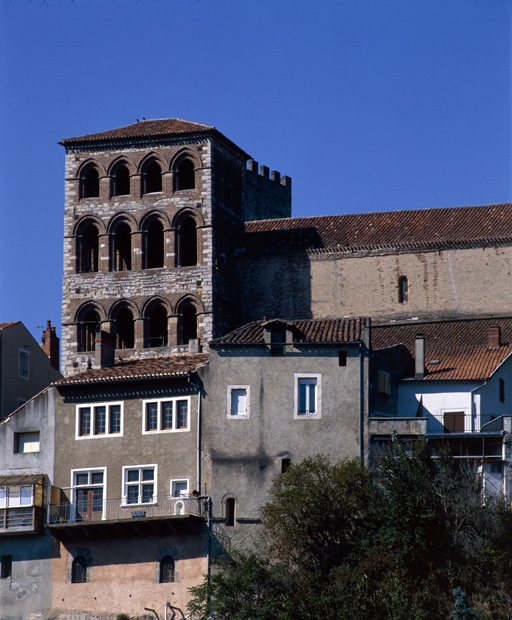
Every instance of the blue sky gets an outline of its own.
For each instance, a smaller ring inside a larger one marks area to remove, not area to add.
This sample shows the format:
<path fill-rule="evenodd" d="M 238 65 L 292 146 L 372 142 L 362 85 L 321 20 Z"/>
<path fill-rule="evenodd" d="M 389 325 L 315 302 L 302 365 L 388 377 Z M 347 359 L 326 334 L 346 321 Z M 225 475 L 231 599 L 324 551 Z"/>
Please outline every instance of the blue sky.
<path fill-rule="evenodd" d="M 293 178 L 293 215 L 312 215 L 494 203 L 512 201 L 511 112 L 511 0 L 0 0 L 0 321 L 22 320 L 38 340 L 48 318 L 60 334 L 62 261 L 64 149 L 57 142 L 62 139 L 130 124 L 141 118 L 178 117 L 215 126 L 260 162 Z"/>

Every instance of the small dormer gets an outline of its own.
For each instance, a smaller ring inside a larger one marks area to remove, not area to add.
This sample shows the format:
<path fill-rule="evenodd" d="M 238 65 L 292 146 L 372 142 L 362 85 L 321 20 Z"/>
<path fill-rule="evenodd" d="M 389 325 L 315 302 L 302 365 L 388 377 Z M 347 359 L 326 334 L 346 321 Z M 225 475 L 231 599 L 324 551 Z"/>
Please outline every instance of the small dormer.
<path fill-rule="evenodd" d="M 264 343 L 268 346 L 271 355 L 282 355 L 286 353 L 288 347 L 293 344 L 293 324 L 289 322 L 279 319 L 274 319 L 272 320 L 266 320 L 262 323 Z"/>

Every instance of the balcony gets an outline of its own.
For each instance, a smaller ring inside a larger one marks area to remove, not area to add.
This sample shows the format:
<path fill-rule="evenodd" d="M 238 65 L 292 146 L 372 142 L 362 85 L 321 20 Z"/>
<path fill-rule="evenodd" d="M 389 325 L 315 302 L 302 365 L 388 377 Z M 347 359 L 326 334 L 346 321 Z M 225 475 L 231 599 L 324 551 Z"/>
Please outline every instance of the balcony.
<path fill-rule="evenodd" d="M 69 502 L 58 504 L 50 504 L 48 508 L 48 526 L 54 536 L 62 540 L 66 539 L 71 540 L 85 537 L 99 539 L 115 536 L 122 537 L 185 533 L 197 532 L 203 526 L 206 515 L 206 508 L 203 500 L 191 497 L 158 496 L 154 502 L 141 504 L 126 504 L 120 499 L 101 500 L 96 498 L 89 502 Z"/>
<path fill-rule="evenodd" d="M 31 533 L 41 532 L 43 528 L 43 508 L 34 506 L 26 507 L 12 507 L 0 509 L 0 534 Z"/>

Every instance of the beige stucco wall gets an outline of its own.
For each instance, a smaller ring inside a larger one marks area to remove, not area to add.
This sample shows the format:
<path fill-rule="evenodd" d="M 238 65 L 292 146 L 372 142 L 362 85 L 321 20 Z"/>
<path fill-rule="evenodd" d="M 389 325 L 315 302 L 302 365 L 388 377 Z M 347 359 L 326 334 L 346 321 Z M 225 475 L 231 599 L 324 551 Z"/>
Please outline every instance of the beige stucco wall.
<path fill-rule="evenodd" d="M 186 613 L 186 605 L 190 597 L 188 588 L 201 582 L 207 571 L 206 548 L 207 540 L 205 535 L 182 535 L 162 537 L 150 537 L 93 541 L 87 540 L 61 545 L 59 557 L 52 560 L 53 587 L 52 592 L 52 610 L 86 610 L 92 613 L 99 612 L 122 613 L 139 616 L 144 615 L 144 607 L 155 609 L 163 618 L 165 602 L 169 602 Z M 75 584 L 70 583 L 70 568 L 73 552 L 77 547 L 86 548 L 90 554 L 91 564 L 87 569 L 87 583 Z M 163 547 L 175 548 L 176 581 L 172 583 L 158 583 L 158 555 Z"/>

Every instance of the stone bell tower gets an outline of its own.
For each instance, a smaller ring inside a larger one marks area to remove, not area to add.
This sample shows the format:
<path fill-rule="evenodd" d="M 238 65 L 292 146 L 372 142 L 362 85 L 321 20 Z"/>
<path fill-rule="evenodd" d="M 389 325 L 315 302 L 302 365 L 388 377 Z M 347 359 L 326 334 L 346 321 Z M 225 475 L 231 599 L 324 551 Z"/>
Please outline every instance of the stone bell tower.
<path fill-rule="evenodd" d="M 236 324 L 241 291 L 233 267 L 233 258 L 242 245 L 246 220 L 291 216 L 291 180 L 257 165 L 246 153 L 212 126 L 176 119 L 142 120 L 117 129 L 61 140 L 66 152 L 62 352 L 62 372 L 67 375 L 95 366 L 95 341 L 100 332 L 108 332 L 115 344 L 115 360 L 137 357 L 150 357 L 207 348 L 209 340 L 224 333 Z"/>

